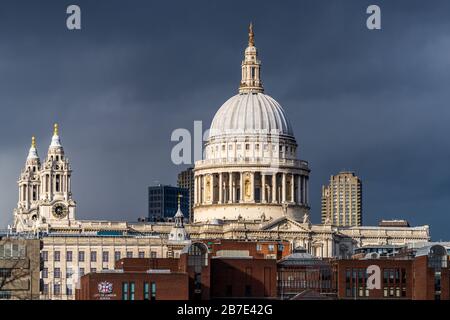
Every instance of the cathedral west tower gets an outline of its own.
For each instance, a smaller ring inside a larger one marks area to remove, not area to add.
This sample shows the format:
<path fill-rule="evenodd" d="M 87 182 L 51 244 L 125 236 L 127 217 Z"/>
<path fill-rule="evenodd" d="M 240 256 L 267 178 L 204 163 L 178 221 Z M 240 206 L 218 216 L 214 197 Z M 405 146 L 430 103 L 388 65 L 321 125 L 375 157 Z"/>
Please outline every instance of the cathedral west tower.
<path fill-rule="evenodd" d="M 46 159 L 41 163 L 37 151 L 35 138 L 33 137 L 31 147 L 27 158 L 25 167 L 21 174 L 18 182 L 19 188 L 19 200 L 17 208 L 14 211 L 14 227 L 19 231 L 33 231 L 42 230 L 52 226 L 65 226 L 70 225 L 70 222 L 75 220 L 75 213 L 76 203 L 72 200 L 71 181 L 71 176 L 72 172 L 69 161 L 66 157 L 64 151 L 59 135 L 59 127 L 55 123 L 52 139 L 48 151 Z"/>

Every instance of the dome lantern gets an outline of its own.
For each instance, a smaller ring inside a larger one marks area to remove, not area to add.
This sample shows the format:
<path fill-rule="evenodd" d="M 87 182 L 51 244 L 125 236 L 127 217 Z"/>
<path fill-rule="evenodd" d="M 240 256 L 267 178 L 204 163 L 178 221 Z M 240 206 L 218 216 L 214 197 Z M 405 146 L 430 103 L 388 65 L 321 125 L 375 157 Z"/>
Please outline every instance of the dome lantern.
<path fill-rule="evenodd" d="M 242 71 L 242 77 L 239 89 L 239 93 L 250 93 L 248 92 L 260 93 L 264 92 L 263 86 L 260 77 L 261 63 L 258 59 L 257 55 L 257 50 L 254 44 L 254 38 L 253 25 L 254 24 L 250 23 L 249 28 L 249 35 L 248 46 L 245 51 L 244 60 L 241 65 Z"/>

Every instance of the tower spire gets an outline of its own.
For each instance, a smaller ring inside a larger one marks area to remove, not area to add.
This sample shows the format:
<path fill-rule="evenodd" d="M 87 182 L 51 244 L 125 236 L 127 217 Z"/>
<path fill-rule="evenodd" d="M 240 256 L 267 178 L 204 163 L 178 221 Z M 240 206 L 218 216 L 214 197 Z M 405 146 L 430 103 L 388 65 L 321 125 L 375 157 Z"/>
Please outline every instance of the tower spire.
<path fill-rule="evenodd" d="M 263 93 L 264 91 L 261 79 L 260 78 L 261 63 L 258 59 L 257 49 L 254 45 L 254 38 L 253 23 L 250 23 L 248 30 L 248 46 L 245 51 L 245 55 L 241 65 L 242 73 L 242 77 L 241 82 L 239 88 L 239 93 Z"/>
<path fill-rule="evenodd" d="M 252 21 L 249 26 L 249 40 L 248 45 L 249 47 L 254 46 L 254 37 L 253 26 Z"/>
<path fill-rule="evenodd" d="M 53 127 L 53 135 L 50 147 L 55 147 L 59 148 L 62 147 L 60 140 L 59 133 L 59 126 L 56 122 Z"/>
<path fill-rule="evenodd" d="M 38 159 L 39 159 L 38 152 L 37 154 L 36 141 L 35 136 L 33 136 L 31 140 L 31 147 L 30 147 L 28 155 L 27 160 Z"/>

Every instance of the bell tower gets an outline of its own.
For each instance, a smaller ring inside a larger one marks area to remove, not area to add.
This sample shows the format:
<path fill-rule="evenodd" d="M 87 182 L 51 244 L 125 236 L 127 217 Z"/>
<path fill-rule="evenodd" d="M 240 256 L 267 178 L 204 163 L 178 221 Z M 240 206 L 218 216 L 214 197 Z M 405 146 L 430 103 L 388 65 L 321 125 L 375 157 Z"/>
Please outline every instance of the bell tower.
<path fill-rule="evenodd" d="M 41 198 L 40 196 L 41 206 L 40 215 L 42 223 L 57 224 L 66 224 L 75 219 L 75 213 L 76 203 L 72 200 L 71 179 L 72 172 L 69 160 L 65 155 L 64 149 L 61 143 L 58 124 L 55 123 L 51 143 L 48 150 L 47 157 L 44 162 L 41 169 L 40 176 L 42 187 Z"/>
<path fill-rule="evenodd" d="M 14 221 L 15 225 L 21 225 L 24 229 L 28 226 L 32 226 L 34 222 L 38 219 L 39 212 L 39 200 L 41 189 L 40 173 L 41 165 L 36 146 L 36 140 L 33 135 L 31 144 L 24 168 L 21 173 L 18 181 L 19 193 L 19 197 L 17 207 L 14 211 Z"/>

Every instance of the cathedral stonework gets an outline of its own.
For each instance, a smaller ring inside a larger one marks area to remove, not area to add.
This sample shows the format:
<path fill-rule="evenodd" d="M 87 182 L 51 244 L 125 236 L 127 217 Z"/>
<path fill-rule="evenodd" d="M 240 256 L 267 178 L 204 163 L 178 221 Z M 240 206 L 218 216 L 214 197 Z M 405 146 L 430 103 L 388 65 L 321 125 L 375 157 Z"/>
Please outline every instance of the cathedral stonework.
<path fill-rule="evenodd" d="M 219 219 L 231 221 L 240 219 L 249 220 L 259 220 L 263 216 L 268 219 L 275 219 L 286 216 L 300 222 L 309 213 L 308 190 L 309 171 L 308 162 L 297 159 L 298 147 L 289 119 L 280 104 L 264 92 L 261 77 L 261 62 L 258 58 L 258 52 L 254 44 L 253 26 L 249 27 L 249 40 L 241 67 L 242 71 L 238 94 L 226 101 L 217 112 L 212 122 L 209 137 L 205 146 L 205 159 L 195 163 L 194 222 L 206 222 Z"/>
<path fill-rule="evenodd" d="M 53 226 L 69 226 L 72 221 L 75 221 L 75 216 L 76 202 L 72 199 L 71 184 L 71 169 L 69 160 L 66 157 L 60 140 L 57 123 L 55 124 L 53 136 L 48 151 L 46 159 L 41 163 L 37 150 L 35 137 L 32 138 L 32 142 L 26 162 L 25 167 L 22 172 L 18 181 L 19 191 L 19 199 L 17 208 L 14 211 L 14 226 L 17 231 L 30 231 L 45 230 Z"/>

